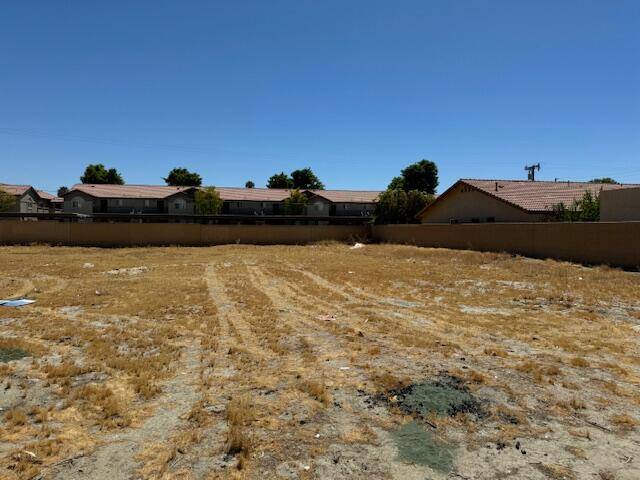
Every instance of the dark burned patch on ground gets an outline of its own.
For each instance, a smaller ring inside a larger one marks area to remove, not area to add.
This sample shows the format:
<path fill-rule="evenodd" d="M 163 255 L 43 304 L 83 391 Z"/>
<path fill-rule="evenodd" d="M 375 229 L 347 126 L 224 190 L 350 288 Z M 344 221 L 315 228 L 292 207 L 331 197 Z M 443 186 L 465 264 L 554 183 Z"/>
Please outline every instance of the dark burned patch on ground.
<path fill-rule="evenodd" d="M 32 355 L 28 351 L 18 348 L 0 348 L 0 363 L 7 362 L 20 359 Z"/>
<path fill-rule="evenodd" d="M 398 389 L 394 389 L 382 394 L 382 400 L 396 406 L 405 413 L 423 418 L 433 413 L 439 416 L 453 416 L 459 413 L 470 413 L 481 419 L 488 416 L 482 407 L 482 402 L 475 398 L 461 379 L 442 373 L 437 379 L 420 383 L 414 383 Z"/>

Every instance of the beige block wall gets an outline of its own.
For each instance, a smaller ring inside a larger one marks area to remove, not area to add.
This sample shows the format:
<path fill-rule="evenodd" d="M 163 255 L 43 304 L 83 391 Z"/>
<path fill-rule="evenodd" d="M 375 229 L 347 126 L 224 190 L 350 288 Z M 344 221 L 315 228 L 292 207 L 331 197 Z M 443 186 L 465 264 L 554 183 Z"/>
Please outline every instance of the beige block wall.
<path fill-rule="evenodd" d="M 612 190 L 605 190 L 600 193 L 600 221 L 640 221 L 640 187 L 638 188 L 628 188 Z"/>
<path fill-rule="evenodd" d="M 541 222 L 539 223 L 506 223 L 484 224 L 438 225 L 425 224 L 419 225 L 384 225 L 372 227 L 372 238 L 377 241 L 422 246 L 512 253 L 538 258 L 552 258 L 591 264 L 606 264 L 631 268 L 640 268 L 640 222 L 603 222 L 569 223 Z"/>
<path fill-rule="evenodd" d="M 426 211 L 421 218 L 421 223 L 450 223 L 452 219 L 462 223 L 470 223 L 475 217 L 481 222 L 487 222 L 488 217 L 493 217 L 496 222 L 536 222 L 542 219 L 541 215 L 530 214 L 522 210 L 474 189 L 469 189 L 463 185 L 459 185 Z"/>
<path fill-rule="evenodd" d="M 201 245 L 213 245 L 239 243 L 252 244 L 302 244 L 326 240 L 342 241 L 367 238 L 368 228 L 364 225 L 210 225 L 182 223 L 70 223 L 48 221 L 26 222 L 13 220 L 0 221 L 0 244 L 8 245 L 13 244 L 46 243 L 54 245 L 90 246 Z"/>

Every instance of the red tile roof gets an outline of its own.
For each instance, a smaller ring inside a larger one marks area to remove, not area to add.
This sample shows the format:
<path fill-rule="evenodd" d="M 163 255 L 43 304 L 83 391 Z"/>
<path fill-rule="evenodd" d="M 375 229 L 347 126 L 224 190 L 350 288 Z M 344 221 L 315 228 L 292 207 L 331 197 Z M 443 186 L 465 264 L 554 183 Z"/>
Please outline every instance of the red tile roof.
<path fill-rule="evenodd" d="M 12 195 L 18 196 L 22 196 L 26 191 L 33 187 L 29 185 L 13 185 L 0 183 L 0 190 Z"/>
<path fill-rule="evenodd" d="M 79 191 L 97 198 L 128 198 L 151 199 L 163 199 L 175 194 L 192 189 L 193 187 L 154 186 L 148 185 L 120 185 L 98 184 L 76 184 L 70 189 L 69 193 L 73 191 Z"/>
<path fill-rule="evenodd" d="M 162 199 L 183 191 L 189 190 L 194 187 L 181 187 L 137 185 L 76 184 L 69 191 L 79 191 L 98 198 L 130 198 L 153 199 Z M 221 198 L 228 201 L 249 201 L 280 202 L 289 197 L 291 190 L 286 189 L 215 187 Z M 307 190 L 310 192 L 337 203 L 369 203 L 374 202 L 380 192 L 376 191 L 324 190 Z"/>
<path fill-rule="evenodd" d="M 581 197 L 588 191 L 594 195 L 598 195 L 601 190 L 613 190 L 636 186 L 631 184 L 615 184 L 557 181 L 498 180 L 466 179 L 461 179 L 436 199 L 436 201 L 424 208 L 418 215 L 419 216 L 434 204 L 444 200 L 448 192 L 461 183 L 465 184 L 525 211 L 533 213 L 547 213 L 553 211 L 553 207 L 561 203 L 568 206 Z"/>
<path fill-rule="evenodd" d="M 374 203 L 382 192 L 380 191 L 365 191 L 343 190 L 307 190 L 307 191 L 324 198 L 335 203 Z"/>
<path fill-rule="evenodd" d="M 215 187 L 223 200 L 234 201 L 266 201 L 279 202 L 289 197 L 291 190 L 287 189 L 250 188 L 220 187 Z"/>

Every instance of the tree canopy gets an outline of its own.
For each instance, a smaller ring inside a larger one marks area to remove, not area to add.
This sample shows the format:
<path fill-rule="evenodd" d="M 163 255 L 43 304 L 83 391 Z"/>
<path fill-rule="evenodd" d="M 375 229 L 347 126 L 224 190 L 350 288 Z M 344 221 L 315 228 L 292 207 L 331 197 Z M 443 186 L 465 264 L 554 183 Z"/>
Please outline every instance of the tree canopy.
<path fill-rule="evenodd" d="M 567 207 L 562 203 L 555 205 L 553 211 L 555 220 L 558 221 L 569 222 L 580 221 L 584 222 L 589 221 L 599 221 L 600 215 L 600 201 L 599 196 L 595 195 L 588 191 L 585 191 L 584 195 L 579 199 L 575 200 L 572 205 Z"/>
<path fill-rule="evenodd" d="M 115 168 L 111 168 L 107 170 L 103 164 L 89 164 L 80 179 L 83 184 L 111 184 L 122 185 L 124 184 L 124 180 L 120 173 Z"/>
<path fill-rule="evenodd" d="M 306 168 L 295 170 L 291 173 L 291 178 L 294 188 L 299 189 L 315 189 L 322 190 L 325 188 L 324 185 L 309 167 Z"/>
<path fill-rule="evenodd" d="M 167 177 L 163 179 L 167 185 L 172 186 L 201 186 L 202 182 L 202 179 L 200 175 L 194 172 L 190 172 L 188 169 L 181 167 L 176 167 L 170 171 Z"/>
<path fill-rule="evenodd" d="M 305 213 L 307 202 L 307 198 L 299 189 L 295 189 L 290 192 L 289 197 L 284 200 L 284 213 L 287 215 L 301 215 Z"/>
<path fill-rule="evenodd" d="M 285 172 L 281 172 L 273 175 L 268 179 L 267 184 L 267 188 L 274 189 L 281 189 L 292 188 L 293 182 L 291 178 Z"/>
<path fill-rule="evenodd" d="M 393 223 L 417 223 L 418 221 L 415 217 L 419 211 L 434 200 L 435 196 L 416 190 L 405 191 L 397 188 L 395 189 L 388 189 L 379 196 L 376 206 L 375 217 L 375 222 L 380 224 Z"/>
<path fill-rule="evenodd" d="M 65 186 L 62 186 L 58 188 L 57 192 L 57 196 L 60 197 L 61 197 L 67 193 L 68 193 L 69 189 Z"/>
<path fill-rule="evenodd" d="M 605 177 L 601 178 L 595 178 L 589 181 L 589 183 L 596 183 L 613 184 L 617 184 L 618 182 L 612 178 L 610 177 Z"/>
<path fill-rule="evenodd" d="M 249 188 L 250 189 L 255 187 L 255 183 L 253 181 L 249 180 L 245 183 L 245 188 Z"/>
<path fill-rule="evenodd" d="M 306 166 L 306 168 L 294 170 L 289 176 L 285 172 L 276 173 L 269 178 L 267 184 L 267 188 L 285 188 L 308 189 L 315 189 L 322 190 L 326 187 L 324 185 L 310 168 Z"/>
<path fill-rule="evenodd" d="M 435 163 L 431 161 L 423 159 L 406 167 L 401 171 L 401 175 L 393 178 L 387 189 L 400 189 L 406 192 L 416 190 L 431 195 L 435 194 L 436 189 L 438 185 L 438 169 Z"/>
<path fill-rule="evenodd" d="M 12 209 L 16 203 L 16 198 L 12 195 L 5 191 L 0 188 L 0 212 L 6 212 Z"/>
<path fill-rule="evenodd" d="M 202 189 L 198 189 L 195 193 L 195 205 L 196 213 L 204 215 L 216 215 L 222 210 L 223 202 L 215 187 L 206 187 Z"/>

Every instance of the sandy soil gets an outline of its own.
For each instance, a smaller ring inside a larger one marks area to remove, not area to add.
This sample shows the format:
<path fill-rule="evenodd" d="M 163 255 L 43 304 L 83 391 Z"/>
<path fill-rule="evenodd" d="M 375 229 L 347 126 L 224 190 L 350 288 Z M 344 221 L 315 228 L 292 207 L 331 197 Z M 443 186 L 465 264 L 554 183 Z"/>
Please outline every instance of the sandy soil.
<path fill-rule="evenodd" d="M 371 244 L 354 250 L 341 243 L 300 247 L 227 246 L 207 248 L 91 249 L 32 246 L 0 248 L 0 298 L 29 297 L 37 303 L 17 309 L 0 307 L 0 348 L 11 360 L 0 362 L 0 479 L 208 479 L 212 478 L 369 479 L 640 479 L 640 274 L 601 267 L 595 268 L 495 254 Z M 441 412 L 411 407 L 404 395 L 422 385 L 451 387 L 474 405 L 449 405 Z"/>

